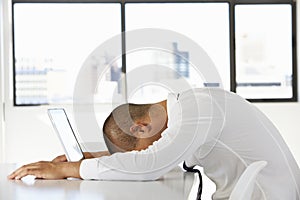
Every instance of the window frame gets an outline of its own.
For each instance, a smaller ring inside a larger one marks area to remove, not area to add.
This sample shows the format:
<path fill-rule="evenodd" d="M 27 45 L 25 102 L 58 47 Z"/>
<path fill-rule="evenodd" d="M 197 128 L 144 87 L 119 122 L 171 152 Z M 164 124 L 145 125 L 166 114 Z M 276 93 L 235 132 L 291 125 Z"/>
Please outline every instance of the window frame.
<path fill-rule="evenodd" d="M 297 63 L 297 20 L 296 5 L 296 1 L 292 0 L 234 0 L 234 5 L 232 9 L 233 15 L 235 18 L 235 6 L 238 5 L 270 5 L 287 4 L 291 5 L 292 10 L 291 13 L 292 31 L 291 29 L 292 37 L 292 91 L 293 96 L 290 98 L 279 98 L 257 99 L 247 99 L 248 101 L 253 102 L 298 102 L 298 84 Z M 234 18 L 231 22 L 233 27 L 233 31 L 229 32 L 233 34 L 234 42 L 234 47 L 233 51 L 234 59 L 234 65 L 233 62 L 231 63 L 234 67 L 235 68 L 230 71 L 234 70 L 234 79 L 233 81 L 231 76 L 232 85 L 231 89 L 235 89 L 230 91 L 236 92 L 237 85 L 236 78 L 236 65 L 235 60 L 236 62 L 235 43 L 235 20 Z"/>
<path fill-rule="evenodd" d="M 251 99 L 247 99 L 248 101 L 253 102 L 298 102 L 298 87 L 297 64 L 297 25 L 296 0 L 12 0 L 12 40 L 13 72 L 13 106 L 33 106 L 46 105 L 44 104 L 16 104 L 16 84 L 15 75 L 16 77 L 15 68 L 15 51 L 14 28 L 14 4 L 19 3 L 70 3 L 74 4 L 79 3 L 121 3 L 121 29 L 122 33 L 126 32 L 125 15 L 125 8 L 126 4 L 135 3 L 204 3 L 228 3 L 229 7 L 229 50 L 230 78 L 230 91 L 237 93 L 236 92 L 237 85 L 236 76 L 236 54 L 235 31 L 235 5 L 268 5 L 287 4 L 291 5 L 292 10 L 291 14 L 292 28 L 292 74 L 292 94 L 293 94 L 291 98 L 281 98 Z M 125 35 L 126 34 L 122 34 L 122 72 L 126 74 L 126 46 Z"/>

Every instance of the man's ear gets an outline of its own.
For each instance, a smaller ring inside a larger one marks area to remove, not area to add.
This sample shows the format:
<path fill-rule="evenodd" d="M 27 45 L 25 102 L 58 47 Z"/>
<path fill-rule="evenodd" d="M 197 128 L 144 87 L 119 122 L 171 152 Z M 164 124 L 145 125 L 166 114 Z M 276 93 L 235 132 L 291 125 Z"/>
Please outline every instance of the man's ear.
<path fill-rule="evenodd" d="M 141 123 L 137 123 L 133 124 L 130 128 L 130 132 L 134 137 L 139 138 L 144 138 L 148 137 L 148 135 L 151 129 L 151 126 L 149 124 Z"/>

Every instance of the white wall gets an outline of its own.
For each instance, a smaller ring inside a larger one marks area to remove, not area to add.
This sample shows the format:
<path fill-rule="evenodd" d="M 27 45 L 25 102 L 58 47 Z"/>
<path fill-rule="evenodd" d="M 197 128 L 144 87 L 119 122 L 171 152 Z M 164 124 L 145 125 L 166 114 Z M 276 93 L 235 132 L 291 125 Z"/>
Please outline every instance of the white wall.
<path fill-rule="evenodd" d="M 300 148 L 299 144 L 300 138 L 300 103 L 265 103 L 263 104 L 256 104 L 271 120 L 276 126 L 278 128 L 289 147 L 298 163 L 299 167 L 300 165 Z"/>
<path fill-rule="evenodd" d="M 48 160 L 52 158 L 56 155 L 62 153 L 62 149 L 54 133 L 46 114 L 41 114 L 48 108 L 43 106 L 36 108 L 29 107 L 27 108 L 13 108 L 12 105 L 6 105 L 8 108 L 6 114 L 6 121 L 17 122 L 14 124 L 10 124 L 5 128 L 6 137 L 0 135 L 0 139 L 4 144 L 0 144 L 0 162 L 29 162 L 39 160 Z M 259 103 L 261 104 L 256 104 L 275 124 L 281 132 L 283 137 L 287 143 L 300 166 L 300 148 L 299 144 L 300 138 L 300 103 Z M 6 52 L 4 52 L 4 64 L 0 66 L 6 66 L 5 73 L 9 74 L 7 66 L 11 66 L 11 62 L 8 58 L 10 57 L 10 35 L 6 31 L 4 44 Z M 11 83 L 7 76 L 4 76 L 0 70 L 1 75 L 0 80 L 5 80 L 6 83 Z M 5 97 L 8 102 L 10 98 L 10 91 L 6 88 L 5 93 Z M 5 28 L 9 28 L 11 22 L 6 18 Z M 9 4 L 11 0 L 3 0 L 4 4 Z M 0 94 L 2 98 L 3 91 L 0 86 Z M 2 104 L 0 101 L 0 113 L 2 113 Z M 0 117 L 0 125 L 2 125 L 2 114 Z M 1 151 L 5 144 L 5 152 Z M 300 55 L 300 46 L 298 49 L 298 55 Z M 35 131 L 37 128 L 44 131 Z M 37 114 L 32 118 L 27 117 Z M 4 160 L 2 156 L 3 152 L 5 156 Z M 300 24 L 299 25 L 300 18 L 298 21 L 298 28 Z M 298 78 L 300 74 L 298 69 Z M 300 85 L 298 94 L 300 94 Z M 300 39 L 300 34 L 298 38 Z"/>
<path fill-rule="evenodd" d="M 40 160 L 50 160 L 58 155 L 63 154 L 63 150 L 50 121 L 47 114 L 47 110 L 48 106 L 43 106 L 39 107 L 29 107 L 13 108 L 13 112 L 6 113 L 6 135 L 5 140 L 6 144 L 5 151 L 5 162 L 13 163 L 20 162 L 32 162 Z M 100 133 L 81 133 L 79 136 L 81 140 L 79 140 L 89 144 L 83 148 L 89 150 L 105 150 L 105 146 L 102 137 Z M 72 114 L 73 110 L 71 106 L 64 106 L 75 131 L 77 133 L 74 121 Z M 101 111 L 108 112 L 108 108 L 101 106 Z M 107 114 L 98 116 L 97 119 L 102 119 Z M 16 125 L 15 125 L 10 122 L 16 122 Z M 100 114 L 100 111 L 96 112 Z"/>
<path fill-rule="evenodd" d="M 3 32 L 0 32 L 1 36 L 1 40 L 2 39 L 0 44 L 1 50 L 0 49 L 1 52 L 0 57 L 1 55 L 0 72 L 1 70 L 0 78 L 1 90 L 0 88 L 1 94 L 1 109 L 1 114 L 0 121 L 1 119 L 0 126 L 1 124 L 0 130 L 2 134 L 0 135 L 1 137 L 1 143 L 0 154 L 2 155 L 0 161 L 4 162 L 5 160 L 6 145 L 5 122 L 5 114 L 4 109 L 5 111 L 4 103 L 6 98 L 7 98 L 5 86 L 6 81 L 7 77 L 6 75 L 7 67 L 4 66 L 9 66 L 8 63 L 9 52 L 8 50 L 9 46 L 6 44 L 9 44 L 8 38 L 9 32 L 7 29 L 8 25 L 9 27 L 9 22 L 7 14 L 8 10 L 7 6 L 9 1 L 4 0 L 0 0 L 1 11 L 0 13 L 1 17 L 1 21 L 0 21 Z"/>
<path fill-rule="evenodd" d="M 2 48 L 3 40 L 2 33 L 1 35 L 3 28 L 2 30 L 3 24 L 2 20 L 3 18 L 2 13 L 3 15 L 2 6 L 2 0 L 0 0 L 0 163 L 3 159 L 4 141 L 4 131 L 3 114 L 3 101 L 4 97 L 3 90 L 3 69 L 1 66 L 3 66 L 3 53 Z"/>

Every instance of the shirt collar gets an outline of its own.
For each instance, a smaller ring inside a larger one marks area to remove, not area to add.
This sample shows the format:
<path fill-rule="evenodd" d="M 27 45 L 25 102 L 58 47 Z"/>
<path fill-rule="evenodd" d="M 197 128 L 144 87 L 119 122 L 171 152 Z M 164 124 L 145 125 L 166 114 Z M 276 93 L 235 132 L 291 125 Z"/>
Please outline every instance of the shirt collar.
<path fill-rule="evenodd" d="M 168 122 L 168 127 L 169 127 L 173 124 L 171 123 L 177 120 L 175 120 L 178 116 L 178 98 L 180 94 L 178 93 L 169 93 L 167 100 L 167 106 Z"/>

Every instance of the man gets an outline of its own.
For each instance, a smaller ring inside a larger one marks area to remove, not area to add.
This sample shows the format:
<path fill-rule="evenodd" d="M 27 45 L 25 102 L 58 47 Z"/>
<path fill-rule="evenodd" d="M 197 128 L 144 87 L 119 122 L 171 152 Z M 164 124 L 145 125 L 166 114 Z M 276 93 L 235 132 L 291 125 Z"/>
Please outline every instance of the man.
<path fill-rule="evenodd" d="M 29 174 L 48 179 L 54 178 L 79 177 L 85 179 L 112 180 L 156 180 L 184 160 L 188 166 L 198 165 L 203 167 L 205 173 L 216 185 L 216 191 L 213 195 L 212 199 L 228 199 L 236 183 L 249 164 L 258 161 L 266 161 L 267 165 L 260 173 L 257 179 L 252 199 L 289 200 L 300 200 L 300 169 L 277 129 L 259 110 L 236 94 L 219 89 L 206 89 L 189 90 L 179 94 L 170 94 L 167 100 L 158 103 L 141 105 L 127 104 L 117 107 L 106 120 L 103 127 L 104 138 L 111 156 L 103 156 L 99 153 L 100 158 L 86 159 L 75 163 L 64 162 L 66 157 L 58 157 L 52 162 L 42 162 L 25 165 L 11 174 L 9 179 L 19 179 Z M 92 156 L 86 153 L 87 158 Z"/>

